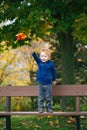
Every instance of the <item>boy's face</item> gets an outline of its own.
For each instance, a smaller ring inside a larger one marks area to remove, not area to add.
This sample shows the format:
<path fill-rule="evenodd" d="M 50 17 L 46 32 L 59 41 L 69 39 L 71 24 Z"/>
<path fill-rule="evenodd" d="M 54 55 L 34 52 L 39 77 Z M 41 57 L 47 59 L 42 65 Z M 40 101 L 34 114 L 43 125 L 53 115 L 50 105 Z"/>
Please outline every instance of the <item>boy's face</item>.
<path fill-rule="evenodd" d="M 49 56 L 44 52 L 41 52 L 40 54 L 40 58 L 42 62 L 45 62 L 49 60 Z"/>

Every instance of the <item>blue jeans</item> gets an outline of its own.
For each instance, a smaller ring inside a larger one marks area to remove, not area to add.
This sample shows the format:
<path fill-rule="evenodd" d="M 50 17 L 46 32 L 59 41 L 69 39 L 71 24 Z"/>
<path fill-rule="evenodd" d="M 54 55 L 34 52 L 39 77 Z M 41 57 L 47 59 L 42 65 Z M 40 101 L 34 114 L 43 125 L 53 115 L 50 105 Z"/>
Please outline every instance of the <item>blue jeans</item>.
<path fill-rule="evenodd" d="M 52 108 L 52 103 L 51 105 L 52 97 L 52 84 L 47 85 L 39 84 L 38 89 L 38 94 L 39 92 L 38 99 L 38 110 L 40 110 L 40 108 L 44 109 L 44 102 L 46 99 L 46 108 L 48 112 L 50 108 L 51 110 Z"/>

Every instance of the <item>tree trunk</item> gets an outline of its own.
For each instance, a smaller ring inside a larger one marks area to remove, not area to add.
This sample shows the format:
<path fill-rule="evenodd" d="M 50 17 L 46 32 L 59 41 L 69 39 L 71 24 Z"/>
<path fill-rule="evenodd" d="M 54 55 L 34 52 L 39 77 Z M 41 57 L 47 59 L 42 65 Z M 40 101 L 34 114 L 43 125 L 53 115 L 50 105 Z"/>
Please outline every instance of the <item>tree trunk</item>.
<path fill-rule="evenodd" d="M 65 34 L 65 33 L 60 34 L 59 37 L 60 44 L 61 50 L 61 57 L 62 63 L 61 61 L 62 65 L 62 84 L 74 84 L 74 76 L 75 78 L 74 73 L 74 47 L 73 38 L 70 31 L 69 32 Z"/>
<path fill-rule="evenodd" d="M 61 49 L 61 57 L 62 63 L 61 61 L 62 65 L 62 84 L 74 84 L 75 80 L 74 79 L 75 75 L 74 77 L 75 72 L 74 65 L 74 47 L 73 38 L 71 34 L 71 32 L 67 32 L 69 33 L 64 34 L 66 33 L 61 33 L 59 36 L 60 45 Z M 71 105 L 70 104 L 71 99 L 67 97 L 62 97 L 62 103 L 61 101 L 62 105 L 61 103 L 62 106 L 62 110 L 67 110 L 67 107 Z M 74 100 L 73 98 L 72 100 Z"/>

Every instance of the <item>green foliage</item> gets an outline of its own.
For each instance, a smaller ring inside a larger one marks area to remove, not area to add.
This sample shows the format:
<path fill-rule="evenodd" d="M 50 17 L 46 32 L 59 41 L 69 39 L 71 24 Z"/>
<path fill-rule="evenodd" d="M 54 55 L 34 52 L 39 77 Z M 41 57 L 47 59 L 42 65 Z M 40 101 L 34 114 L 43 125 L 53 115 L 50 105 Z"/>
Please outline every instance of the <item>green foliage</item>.
<path fill-rule="evenodd" d="M 28 111 L 26 110 L 31 111 L 32 111 L 35 110 L 33 111 L 37 110 L 37 98 L 34 98 L 33 102 L 29 96 L 29 98 L 25 97 L 15 97 L 17 98 L 12 98 L 12 103 L 13 101 L 11 108 L 12 111 Z"/>
<path fill-rule="evenodd" d="M 74 26 L 73 24 L 74 29 L 73 34 L 75 38 L 76 39 L 80 42 L 84 42 L 83 43 L 87 44 L 87 32 L 86 34 L 87 30 L 87 15 L 83 13 L 81 14 L 80 15 L 75 21 Z"/>
<path fill-rule="evenodd" d="M 35 37 L 33 36 L 40 37 L 44 37 L 42 36 L 49 34 L 46 32 L 53 31 L 56 33 L 61 32 L 67 32 L 68 29 L 73 28 L 73 26 L 72 26 L 76 18 L 77 19 L 79 17 L 82 12 L 84 12 L 84 15 L 87 11 L 86 10 L 87 1 L 85 0 L 84 1 L 82 0 L 81 1 L 77 0 L 61 0 L 55 1 L 51 0 L 46 0 L 42 1 L 38 0 L 27 0 L 25 1 L 21 0 L 13 2 L 12 0 L 7 0 L 5 1 L 1 1 L 0 8 L 0 15 L 1 17 L 0 22 L 2 22 L 8 20 L 14 20 L 15 18 L 15 22 L 12 24 L 7 26 L 3 26 L 0 30 L 1 33 L 0 38 L 1 41 L 4 40 L 8 41 L 8 45 L 12 45 L 15 40 L 15 35 L 20 32 L 26 32 L 31 34 L 31 38 Z M 76 22 L 74 28 L 75 26 L 75 28 L 79 26 L 80 29 L 78 34 L 77 32 L 75 35 L 76 37 L 80 37 L 79 39 L 82 39 L 82 41 L 84 41 L 84 39 L 87 39 L 86 36 L 87 38 L 86 34 L 83 39 L 81 38 L 82 35 L 84 34 L 84 30 L 81 28 L 87 27 L 86 23 L 83 27 L 83 25 Z M 84 16 L 80 22 L 80 23 L 86 20 Z M 79 33 L 80 33 L 81 36 L 79 36 Z M 48 26 L 50 25 L 51 27 Z"/>

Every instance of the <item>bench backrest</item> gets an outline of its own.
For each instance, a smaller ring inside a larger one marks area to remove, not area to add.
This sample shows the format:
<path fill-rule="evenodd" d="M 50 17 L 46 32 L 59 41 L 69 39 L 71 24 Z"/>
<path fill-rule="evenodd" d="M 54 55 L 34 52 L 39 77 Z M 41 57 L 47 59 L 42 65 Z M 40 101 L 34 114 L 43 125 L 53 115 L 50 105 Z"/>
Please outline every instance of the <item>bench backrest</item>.
<path fill-rule="evenodd" d="M 38 96 L 38 86 L 36 85 L 32 86 L 0 86 L 0 96 Z M 55 96 L 87 96 L 87 84 L 83 85 L 57 85 L 54 87 L 53 88 L 52 95 Z"/>

